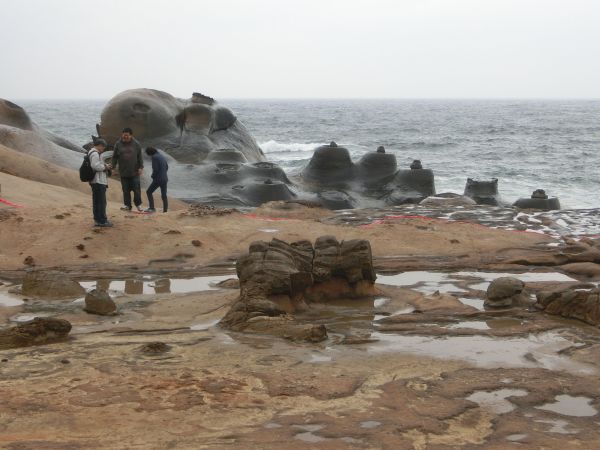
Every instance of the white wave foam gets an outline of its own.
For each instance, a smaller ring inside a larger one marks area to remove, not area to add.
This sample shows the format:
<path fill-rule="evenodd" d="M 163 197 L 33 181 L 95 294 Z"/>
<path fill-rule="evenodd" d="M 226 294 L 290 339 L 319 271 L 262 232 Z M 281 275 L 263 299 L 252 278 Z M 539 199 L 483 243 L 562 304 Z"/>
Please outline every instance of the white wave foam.
<path fill-rule="evenodd" d="M 325 145 L 325 143 L 298 143 L 294 142 L 290 143 L 281 143 L 274 140 L 270 140 L 265 142 L 259 143 L 259 145 L 265 153 L 281 153 L 304 152 L 311 152 L 317 147 L 321 145 Z"/>

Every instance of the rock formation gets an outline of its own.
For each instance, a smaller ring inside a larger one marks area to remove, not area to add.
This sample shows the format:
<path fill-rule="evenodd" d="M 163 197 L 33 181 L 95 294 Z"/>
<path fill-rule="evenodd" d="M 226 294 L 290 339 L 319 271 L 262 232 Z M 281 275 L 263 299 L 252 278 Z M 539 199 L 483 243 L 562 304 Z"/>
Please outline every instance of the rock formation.
<path fill-rule="evenodd" d="M 530 303 L 529 297 L 525 290 L 525 284 L 519 279 L 512 277 L 501 277 L 492 281 L 488 287 L 484 304 L 485 307 L 496 308 L 517 306 L 522 305 L 526 305 Z"/>
<path fill-rule="evenodd" d="M 0 99 L 0 144 L 21 152 L 67 168 L 78 169 L 81 163 L 83 149 L 72 143 L 43 129 L 33 122 L 25 110 L 17 104 L 4 99 Z"/>
<path fill-rule="evenodd" d="M 589 290 L 571 289 L 546 292 L 541 292 L 537 294 L 537 302 L 535 306 L 546 313 L 579 320 L 595 326 L 600 325 L 600 289 L 597 288 Z"/>
<path fill-rule="evenodd" d="M 107 292 L 102 290 L 94 289 L 88 293 L 85 298 L 85 311 L 91 314 L 104 315 L 112 315 L 116 313 L 117 307 L 115 303 Z"/>
<path fill-rule="evenodd" d="M 36 318 L 31 321 L 23 323 L 8 329 L 0 330 L 0 350 L 26 346 L 44 344 L 50 342 L 58 341 L 66 338 L 71 329 L 71 325 L 67 320 L 52 318 Z"/>
<path fill-rule="evenodd" d="M 536 209 L 549 211 L 550 210 L 556 210 L 560 209 L 560 203 L 558 198 L 554 197 L 549 198 L 545 191 L 541 189 L 536 189 L 532 194 L 530 198 L 520 198 L 512 205 L 521 209 Z"/>
<path fill-rule="evenodd" d="M 28 296 L 48 298 L 54 298 L 58 299 L 79 297 L 85 295 L 86 291 L 81 285 L 64 274 L 59 272 L 47 272 L 32 270 L 25 275 L 21 290 L 22 295 Z"/>
<path fill-rule="evenodd" d="M 464 195 L 473 199 L 478 204 L 482 204 L 496 206 L 500 205 L 501 202 L 499 198 L 498 185 L 498 178 L 493 178 L 490 180 L 475 180 L 471 178 L 467 178 L 467 180 L 464 191 Z"/>
<path fill-rule="evenodd" d="M 298 323 L 291 314 L 308 309 L 311 302 L 321 302 L 340 297 L 352 298 L 376 295 L 374 284 L 376 277 L 373 267 L 370 243 L 364 240 L 338 241 L 334 236 L 322 236 L 316 240 L 314 246 L 309 241 L 303 240 L 289 244 L 275 238 L 271 242 L 257 241 L 250 245 L 248 254 L 237 260 L 236 268 L 240 284 L 240 297 L 221 321 L 222 326 L 237 331 L 247 331 L 273 334 L 297 340 L 320 341 L 327 337 L 325 327 Z"/>

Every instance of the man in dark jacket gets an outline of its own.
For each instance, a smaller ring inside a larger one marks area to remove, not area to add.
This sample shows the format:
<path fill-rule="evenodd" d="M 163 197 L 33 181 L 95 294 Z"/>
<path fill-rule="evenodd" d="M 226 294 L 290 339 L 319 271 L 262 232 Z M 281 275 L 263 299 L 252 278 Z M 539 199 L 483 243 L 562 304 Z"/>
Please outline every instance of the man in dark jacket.
<path fill-rule="evenodd" d="M 156 189 L 160 187 L 163 206 L 163 212 L 167 213 L 168 207 L 167 188 L 168 178 L 167 174 L 168 168 L 168 164 L 164 156 L 161 154 L 154 147 L 148 147 L 146 150 L 146 154 L 152 158 L 152 182 L 145 193 L 147 193 L 149 208 L 145 211 L 150 212 L 155 212 L 153 193 Z"/>
<path fill-rule="evenodd" d="M 114 151 L 111 164 L 114 169 L 118 166 L 122 187 L 124 203 L 122 210 L 131 211 L 132 207 L 131 198 L 131 190 L 134 194 L 134 203 L 138 211 L 142 211 L 141 204 L 140 176 L 143 170 L 142 148 L 138 141 L 133 138 L 133 132 L 131 128 L 124 128 L 120 139 L 114 144 Z"/>

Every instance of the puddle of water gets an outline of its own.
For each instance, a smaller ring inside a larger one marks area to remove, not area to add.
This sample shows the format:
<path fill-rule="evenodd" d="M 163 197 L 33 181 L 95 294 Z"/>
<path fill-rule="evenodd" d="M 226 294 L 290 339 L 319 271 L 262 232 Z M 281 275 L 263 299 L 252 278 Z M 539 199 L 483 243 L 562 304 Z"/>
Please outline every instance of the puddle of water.
<path fill-rule="evenodd" d="M 490 329 L 490 326 L 484 321 L 464 321 L 466 322 L 461 322 L 454 324 L 444 328 L 454 329 L 458 329 L 465 328 L 469 329 L 486 330 Z"/>
<path fill-rule="evenodd" d="M 23 300 L 17 297 L 12 295 L 5 292 L 0 292 L 0 306 L 11 307 L 17 306 L 21 306 L 24 303 Z"/>
<path fill-rule="evenodd" d="M 456 272 L 455 276 L 480 278 L 488 283 L 500 277 L 512 277 L 517 278 L 526 283 L 529 282 L 553 282 L 551 281 L 562 282 L 577 281 L 577 280 L 561 273 L 555 272 L 537 272 L 515 273 L 489 272 Z"/>
<path fill-rule="evenodd" d="M 598 412 L 594 407 L 590 405 L 592 399 L 582 396 L 576 397 L 568 395 L 557 395 L 554 403 L 549 403 L 541 406 L 537 406 L 536 409 L 554 412 L 563 415 L 578 417 L 588 417 L 596 415 Z"/>
<path fill-rule="evenodd" d="M 572 372 L 592 374 L 596 371 L 590 366 L 572 360 L 557 353 L 562 350 L 576 345 L 555 332 L 543 333 L 526 337 L 506 338 L 494 338 L 486 336 L 449 336 L 441 338 L 429 336 L 413 336 L 385 333 L 374 331 L 371 336 L 379 341 L 368 345 L 368 351 L 374 353 L 396 352 L 401 353 L 408 353 L 442 359 L 454 359 L 466 361 L 478 367 L 540 367 L 552 370 L 563 370 Z"/>
<path fill-rule="evenodd" d="M 10 318 L 10 321 L 19 323 L 31 321 L 37 317 L 46 317 L 50 315 L 47 313 L 38 313 L 36 314 L 22 314 L 14 316 Z"/>
<path fill-rule="evenodd" d="M 314 434 L 314 432 L 321 430 L 325 426 L 321 425 L 293 425 L 294 428 L 298 428 L 305 431 L 295 435 L 294 438 L 305 442 L 314 443 L 326 441 L 327 439 L 323 437 Z"/>
<path fill-rule="evenodd" d="M 520 389 L 501 389 L 499 390 L 489 392 L 485 391 L 476 391 L 466 398 L 467 400 L 475 402 L 481 407 L 486 408 L 497 414 L 504 414 L 514 410 L 516 406 L 506 399 L 510 397 L 522 397 L 528 394 L 526 390 Z"/>
<path fill-rule="evenodd" d="M 511 434 L 513 435 L 508 435 L 506 438 L 507 440 L 512 442 L 516 442 L 520 441 L 524 439 L 529 435 L 526 434 Z"/>
<path fill-rule="evenodd" d="M 84 288 L 90 290 L 96 288 L 109 291 L 108 290 L 132 295 L 151 294 L 185 293 L 219 289 L 216 283 L 235 277 L 234 275 L 223 275 L 219 276 L 213 275 L 186 279 L 184 278 L 165 278 L 152 281 L 144 280 L 108 280 L 88 281 L 80 283 Z"/>
<path fill-rule="evenodd" d="M 361 422 L 361 428 L 363 428 L 370 429 L 375 428 L 381 425 L 381 422 L 375 421 L 363 421 L 365 422 Z"/>
<path fill-rule="evenodd" d="M 411 287 L 415 290 L 424 294 L 429 295 L 437 291 L 441 293 L 457 293 L 468 292 L 452 283 L 459 281 L 459 280 L 452 278 L 451 274 L 440 272 L 414 271 L 410 271 L 394 275 L 377 275 L 377 283 L 403 287 Z"/>
<path fill-rule="evenodd" d="M 389 298 L 381 297 L 382 298 L 377 298 L 375 299 L 373 304 L 375 308 L 379 308 L 383 306 L 389 302 L 390 300 Z"/>
<path fill-rule="evenodd" d="M 264 229 L 259 229 L 257 230 L 263 232 L 268 233 L 274 233 L 280 231 L 277 229 L 263 228 Z"/>
<path fill-rule="evenodd" d="M 307 361 L 310 363 L 329 362 L 333 359 L 331 356 L 322 355 L 317 353 L 312 353 L 309 360 Z"/>
<path fill-rule="evenodd" d="M 212 327 L 218 323 L 219 323 L 220 319 L 215 319 L 215 320 L 208 322 L 197 324 L 190 326 L 190 329 L 194 331 L 199 331 L 206 330 Z"/>
<path fill-rule="evenodd" d="M 567 427 L 571 425 L 568 421 L 562 420 L 535 420 L 539 423 L 545 423 L 553 426 L 547 431 L 551 433 L 564 434 L 575 434 L 579 432 L 577 429 L 567 430 Z"/>
<path fill-rule="evenodd" d="M 484 299 L 464 298 L 462 297 L 457 299 L 464 304 L 475 308 L 478 310 L 483 311 L 484 309 Z"/>

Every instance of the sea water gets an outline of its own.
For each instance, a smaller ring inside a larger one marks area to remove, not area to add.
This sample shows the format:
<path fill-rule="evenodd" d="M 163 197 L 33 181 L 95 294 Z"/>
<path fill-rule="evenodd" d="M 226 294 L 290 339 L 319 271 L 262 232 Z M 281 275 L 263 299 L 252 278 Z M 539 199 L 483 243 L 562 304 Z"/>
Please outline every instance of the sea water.
<path fill-rule="evenodd" d="M 407 168 L 413 159 L 420 159 L 424 167 L 434 169 L 437 192 L 463 192 L 467 177 L 482 179 L 499 178 L 499 192 L 504 200 L 511 202 L 521 197 L 527 197 L 537 188 L 545 189 L 548 195 L 560 197 L 562 208 L 600 208 L 600 100 L 280 100 L 244 100 L 228 99 L 220 102 L 232 109 L 256 139 L 268 158 L 293 174 L 306 165 L 315 147 L 333 141 L 348 148 L 355 159 L 381 145 L 396 155 L 400 168 Z M 106 100 L 22 100 L 14 100 L 26 109 L 39 125 L 79 145 L 89 141 Z"/>

